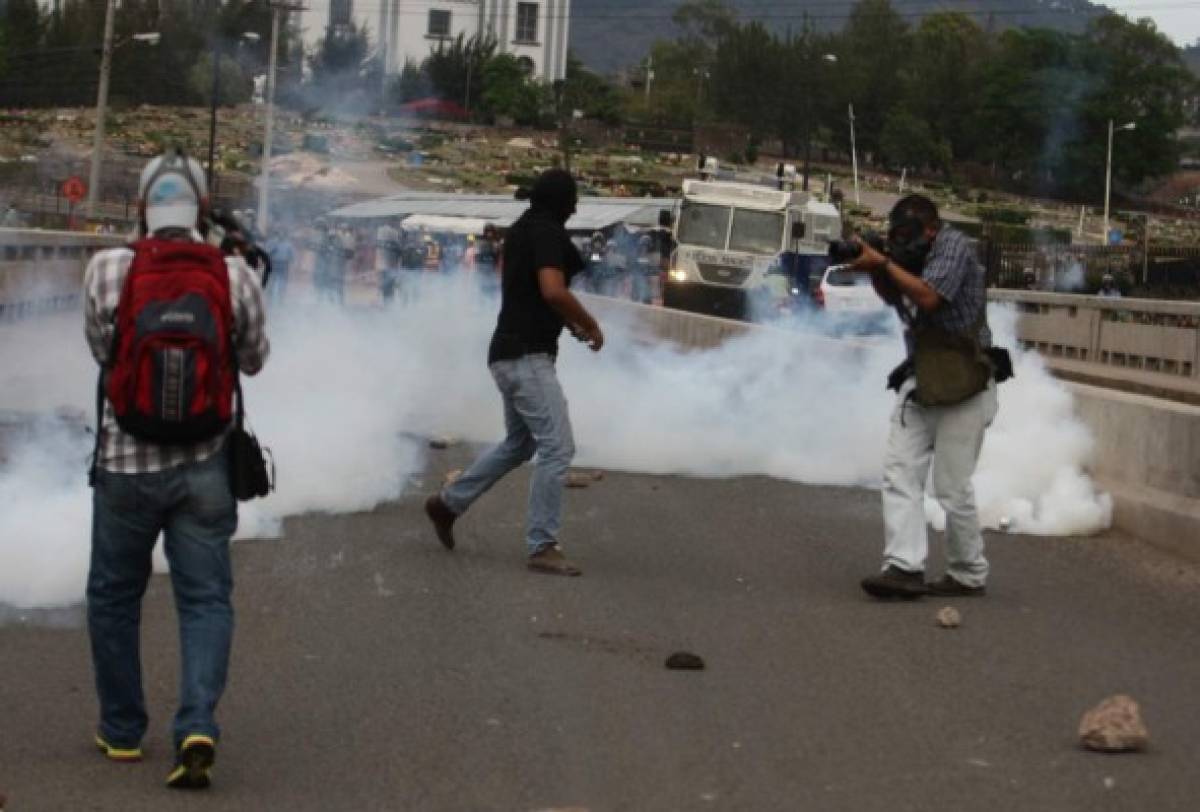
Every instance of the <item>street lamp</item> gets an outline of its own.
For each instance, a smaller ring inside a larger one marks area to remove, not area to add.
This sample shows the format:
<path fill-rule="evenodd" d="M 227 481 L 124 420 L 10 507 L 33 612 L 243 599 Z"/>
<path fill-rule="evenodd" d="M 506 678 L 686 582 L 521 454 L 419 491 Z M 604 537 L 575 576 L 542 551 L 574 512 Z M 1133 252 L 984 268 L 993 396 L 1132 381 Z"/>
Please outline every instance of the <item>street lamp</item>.
<path fill-rule="evenodd" d="M 1114 120 L 1108 119 L 1108 136 L 1106 170 L 1104 206 L 1102 244 L 1107 244 L 1109 239 L 1109 223 L 1111 176 L 1114 129 Z M 1122 131 L 1131 131 L 1136 129 L 1136 122 L 1131 121 L 1115 129 Z"/>
<path fill-rule="evenodd" d="M 808 100 L 806 112 L 803 178 L 802 188 L 805 192 L 809 191 L 810 185 L 811 155 L 811 145 L 814 113 L 811 101 L 813 89 L 821 84 L 815 76 L 810 75 L 807 79 L 810 84 L 810 89 L 806 96 Z M 821 60 L 829 64 L 836 64 L 838 60 L 837 55 L 830 53 L 822 54 Z"/>
<path fill-rule="evenodd" d="M 162 37 L 159 32 L 140 33 L 118 43 L 114 43 L 115 0 L 108 0 L 106 8 L 99 81 L 97 96 L 96 113 L 92 158 L 89 175 L 87 211 L 87 218 L 95 218 L 99 197 L 100 176 L 105 134 L 105 124 L 113 51 L 131 41 L 135 41 L 156 46 Z"/>

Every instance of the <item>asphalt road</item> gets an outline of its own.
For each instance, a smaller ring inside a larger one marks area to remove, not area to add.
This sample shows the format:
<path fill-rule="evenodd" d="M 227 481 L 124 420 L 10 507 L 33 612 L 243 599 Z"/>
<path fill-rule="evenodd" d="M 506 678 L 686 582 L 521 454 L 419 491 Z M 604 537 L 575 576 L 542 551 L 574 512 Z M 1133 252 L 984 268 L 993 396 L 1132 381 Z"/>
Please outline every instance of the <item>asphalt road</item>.
<path fill-rule="evenodd" d="M 238 627 L 214 787 L 202 796 L 177 794 L 162 787 L 171 760 L 167 740 L 176 679 L 177 642 L 167 582 L 157 576 L 146 601 L 143 654 L 152 720 L 144 764 L 111 765 L 90 749 L 95 712 L 85 634 L 72 611 L 0 626 L 0 788 L 11 812 L 30 810 L 699 810 L 1194 810 L 1200 807 L 1200 706 L 1195 687 L 1200 668 L 1200 571 L 1128 540 L 989 537 L 994 576 L 987 599 L 960 601 L 963 627 L 944 631 L 933 624 L 940 601 L 885 605 L 865 599 L 856 584 L 877 562 L 882 527 L 875 493 L 808 487 L 762 479 L 696 480 L 612 474 L 585 490 L 570 490 L 564 539 L 585 577 L 567 580 L 525 571 L 520 541 L 527 474 L 521 471 L 489 493 L 460 524 L 458 550 L 448 554 L 434 540 L 420 511 L 420 482 L 408 497 L 365 515 L 292 519 L 283 540 L 239 544 L 236 548 Z M 1075 727 L 1087 707 L 1118 691 L 1140 699 L 1153 740 L 1146 754 L 1104 756 L 1077 748 Z M 705 657 L 704 673 L 664 670 L 665 656 L 681 648 Z M 468 459 L 471 448 L 434 452 L 428 484 Z"/>

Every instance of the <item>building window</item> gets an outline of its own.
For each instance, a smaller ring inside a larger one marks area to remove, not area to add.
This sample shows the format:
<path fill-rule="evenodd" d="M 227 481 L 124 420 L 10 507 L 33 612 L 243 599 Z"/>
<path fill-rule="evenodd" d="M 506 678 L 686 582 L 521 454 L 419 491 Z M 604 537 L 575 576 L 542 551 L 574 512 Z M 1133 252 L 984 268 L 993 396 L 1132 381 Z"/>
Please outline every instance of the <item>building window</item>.
<path fill-rule="evenodd" d="M 448 10 L 429 10 L 427 36 L 433 38 L 445 38 L 450 36 L 451 20 L 451 12 Z"/>
<path fill-rule="evenodd" d="M 515 41 L 519 43 L 536 43 L 538 39 L 538 26 L 539 4 L 531 2 L 518 2 L 517 7 Z"/>

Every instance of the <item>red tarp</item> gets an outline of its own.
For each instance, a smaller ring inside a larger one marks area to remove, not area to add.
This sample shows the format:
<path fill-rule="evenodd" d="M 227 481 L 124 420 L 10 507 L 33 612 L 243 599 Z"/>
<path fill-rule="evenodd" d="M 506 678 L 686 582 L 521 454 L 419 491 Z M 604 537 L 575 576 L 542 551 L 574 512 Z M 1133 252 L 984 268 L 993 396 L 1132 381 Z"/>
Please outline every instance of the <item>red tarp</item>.
<path fill-rule="evenodd" d="M 468 118 L 468 112 L 460 105 L 454 102 L 430 97 L 413 101 L 402 105 L 399 109 L 400 114 L 404 115 L 444 119 L 464 119 Z"/>

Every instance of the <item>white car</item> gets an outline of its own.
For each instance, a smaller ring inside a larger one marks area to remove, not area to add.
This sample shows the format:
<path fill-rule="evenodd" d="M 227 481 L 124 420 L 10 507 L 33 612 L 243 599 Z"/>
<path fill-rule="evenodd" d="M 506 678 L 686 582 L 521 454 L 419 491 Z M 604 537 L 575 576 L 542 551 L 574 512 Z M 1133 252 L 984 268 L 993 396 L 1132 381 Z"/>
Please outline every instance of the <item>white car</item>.
<path fill-rule="evenodd" d="M 857 332 L 886 332 L 891 329 L 894 312 L 875 292 L 868 272 L 856 270 L 846 265 L 832 265 L 824 271 L 819 282 L 813 290 L 813 300 L 819 311 L 829 316 L 829 320 L 839 331 L 846 330 Z"/>

